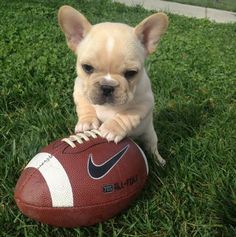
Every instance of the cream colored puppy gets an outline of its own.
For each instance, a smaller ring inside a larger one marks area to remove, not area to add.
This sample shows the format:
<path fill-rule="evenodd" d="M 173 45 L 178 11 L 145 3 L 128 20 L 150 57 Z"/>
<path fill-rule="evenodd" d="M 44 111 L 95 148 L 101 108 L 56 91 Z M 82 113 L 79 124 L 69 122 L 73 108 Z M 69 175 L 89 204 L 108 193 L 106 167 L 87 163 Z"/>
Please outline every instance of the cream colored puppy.
<path fill-rule="evenodd" d="M 150 82 L 144 67 L 144 62 L 146 57 L 155 50 L 156 46 L 162 35 L 166 30 L 168 25 L 168 17 L 163 13 L 157 13 L 152 15 L 145 19 L 134 28 L 124 24 L 116 23 L 103 23 L 92 25 L 89 22 L 83 15 L 70 6 L 62 6 L 59 11 L 58 18 L 60 26 L 66 37 L 67 43 L 69 47 L 77 56 L 76 72 L 78 76 L 75 81 L 73 97 L 75 102 L 77 114 L 79 119 L 75 129 L 76 133 L 92 129 L 99 129 L 103 137 L 109 141 L 113 141 L 117 143 L 122 140 L 125 136 L 140 137 L 146 146 L 146 149 L 151 151 L 163 166 L 166 162 L 160 155 L 157 148 L 157 137 L 153 125 L 153 115 L 154 99 Z"/>

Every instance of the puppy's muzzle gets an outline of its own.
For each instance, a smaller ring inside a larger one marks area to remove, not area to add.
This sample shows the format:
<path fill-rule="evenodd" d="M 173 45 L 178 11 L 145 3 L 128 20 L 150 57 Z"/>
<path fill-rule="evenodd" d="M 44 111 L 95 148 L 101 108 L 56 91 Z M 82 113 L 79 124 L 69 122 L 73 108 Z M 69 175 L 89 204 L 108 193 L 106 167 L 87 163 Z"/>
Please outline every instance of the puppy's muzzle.
<path fill-rule="evenodd" d="M 102 95 L 106 97 L 108 97 L 112 95 L 115 89 L 113 86 L 107 85 L 101 85 L 101 88 L 100 86 L 102 93 Z"/>

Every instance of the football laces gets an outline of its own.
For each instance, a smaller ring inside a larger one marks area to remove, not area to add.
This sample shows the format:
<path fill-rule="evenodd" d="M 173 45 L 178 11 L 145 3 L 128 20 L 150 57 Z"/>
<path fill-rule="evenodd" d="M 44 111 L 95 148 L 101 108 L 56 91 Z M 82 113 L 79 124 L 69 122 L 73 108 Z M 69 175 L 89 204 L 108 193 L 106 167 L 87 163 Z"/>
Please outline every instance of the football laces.
<path fill-rule="evenodd" d="M 73 142 L 78 142 L 79 144 L 83 144 L 84 141 L 89 141 L 91 137 L 94 138 L 98 138 L 96 137 L 101 136 L 101 132 L 98 130 L 93 129 L 95 130 L 85 131 L 83 133 L 79 133 L 72 135 L 68 136 L 70 137 L 64 138 L 60 141 L 64 141 L 65 142 L 73 148 L 76 147 L 75 143 Z"/>

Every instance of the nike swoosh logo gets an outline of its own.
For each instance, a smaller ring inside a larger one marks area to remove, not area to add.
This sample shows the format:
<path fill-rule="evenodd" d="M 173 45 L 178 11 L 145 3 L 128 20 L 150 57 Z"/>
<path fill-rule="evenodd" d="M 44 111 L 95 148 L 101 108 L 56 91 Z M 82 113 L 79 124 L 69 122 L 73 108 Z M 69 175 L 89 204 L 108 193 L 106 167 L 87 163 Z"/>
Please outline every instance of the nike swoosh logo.
<path fill-rule="evenodd" d="M 88 164 L 87 163 L 88 173 L 92 179 L 100 179 L 102 178 L 109 173 L 112 168 L 117 164 L 127 151 L 129 149 L 129 145 L 126 145 L 125 147 L 112 157 L 110 159 L 99 165 L 98 165 L 94 163 L 92 154 L 89 155 Z"/>

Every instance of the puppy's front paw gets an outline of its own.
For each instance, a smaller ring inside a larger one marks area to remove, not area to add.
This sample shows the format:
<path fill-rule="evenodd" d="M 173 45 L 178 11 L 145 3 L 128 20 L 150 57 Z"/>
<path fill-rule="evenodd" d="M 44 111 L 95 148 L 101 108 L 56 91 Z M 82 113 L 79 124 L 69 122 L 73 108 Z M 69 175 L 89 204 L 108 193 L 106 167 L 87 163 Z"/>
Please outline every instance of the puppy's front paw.
<path fill-rule="evenodd" d="M 79 120 L 75 128 L 75 133 L 83 132 L 88 130 L 97 129 L 98 129 L 100 125 L 100 121 L 95 117 L 91 117 L 87 118 L 79 119 Z"/>
<path fill-rule="evenodd" d="M 127 134 L 125 130 L 114 120 L 108 120 L 101 125 L 99 129 L 103 138 L 105 138 L 109 141 L 115 141 L 113 142 L 117 143 L 123 139 Z"/>

